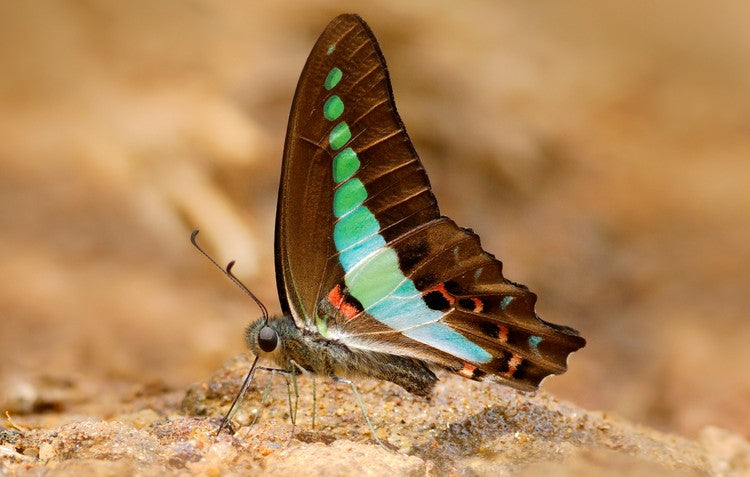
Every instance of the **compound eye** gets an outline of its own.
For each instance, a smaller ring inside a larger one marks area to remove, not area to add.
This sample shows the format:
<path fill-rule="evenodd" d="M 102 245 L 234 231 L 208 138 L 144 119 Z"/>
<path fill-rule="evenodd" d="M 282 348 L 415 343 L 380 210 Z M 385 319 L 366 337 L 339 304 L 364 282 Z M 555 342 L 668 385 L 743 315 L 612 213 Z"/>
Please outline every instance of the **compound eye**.
<path fill-rule="evenodd" d="M 262 351 L 267 352 L 271 352 L 275 350 L 277 346 L 278 342 L 278 336 L 275 330 L 268 326 L 264 326 L 260 331 L 258 335 L 258 344 Z"/>

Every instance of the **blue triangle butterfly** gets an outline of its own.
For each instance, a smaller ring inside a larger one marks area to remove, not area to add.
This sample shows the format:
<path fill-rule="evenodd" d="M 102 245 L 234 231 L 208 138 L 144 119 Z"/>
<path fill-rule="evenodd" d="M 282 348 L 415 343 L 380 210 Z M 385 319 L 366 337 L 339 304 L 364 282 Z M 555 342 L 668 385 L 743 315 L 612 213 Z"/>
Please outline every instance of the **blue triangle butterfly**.
<path fill-rule="evenodd" d="M 428 177 L 397 113 L 384 57 L 370 28 L 356 15 L 340 15 L 329 24 L 315 44 L 300 77 L 289 118 L 278 200 L 275 242 L 276 276 L 283 316 L 269 319 L 267 315 L 247 327 L 246 342 L 256 357 L 266 357 L 285 370 L 300 370 L 341 380 L 345 376 L 367 376 L 396 383 L 414 395 L 429 395 L 437 380 L 432 370 L 439 367 L 473 380 L 489 380 L 524 390 L 534 390 L 547 375 L 564 373 L 568 355 L 586 344 L 576 330 L 543 321 L 535 312 L 536 296 L 526 287 L 503 278 L 501 262 L 481 248 L 478 235 L 440 214 Z M 251 372 L 233 408 L 247 389 Z"/>

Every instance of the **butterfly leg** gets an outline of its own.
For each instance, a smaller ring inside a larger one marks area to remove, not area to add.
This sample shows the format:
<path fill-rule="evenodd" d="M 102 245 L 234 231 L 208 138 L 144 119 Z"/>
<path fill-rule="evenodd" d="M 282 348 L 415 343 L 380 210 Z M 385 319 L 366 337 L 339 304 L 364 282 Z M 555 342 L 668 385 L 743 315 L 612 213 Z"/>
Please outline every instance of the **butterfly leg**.
<path fill-rule="evenodd" d="M 250 424 L 250 427 L 254 426 L 259 419 L 262 413 L 263 406 L 268 396 L 273 379 L 276 374 L 283 374 L 285 375 L 290 373 L 290 371 L 285 369 L 265 367 L 266 366 L 257 366 L 257 370 L 258 369 L 270 372 L 271 374 L 262 394 L 260 400 L 258 413 L 254 416 L 253 420 Z"/>
<path fill-rule="evenodd" d="M 296 371 L 295 363 L 290 360 L 290 367 L 291 387 L 288 384 L 288 395 L 290 414 L 290 418 L 293 425 L 293 430 L 296 425 L 296 421 L 299 395 L 296 377 L 297 374 Z M 294 391 L 294 401 L 292 404 L 292 388 Z"/>
<path fill-rule="evenodd" d="M 313 403 L 312 416 L 312 430 L 316 429 L 315 428 L 316 408 L 317 408 L 316 389 L 316 383 L 315 376 L 313 373 L 312 378 L 312 399 Z"/>
<path fill-rule="evenodd" d="M 288 379 L 287 382 L 288 396 L 290 412 L 290 419 L 292 423 L 292 431 L 288 444 L 292 441 L 296 428 L 296 420 L 298 408 L 299 391 L 296 378 L 297 374 L 297 371 L 304 372 L 304 369 L 293 360 L 289 359 L 289 369 L 287 372 L 291 377 L 292 384 L 290 387 Z M 292 388 L 294 391 L 294 404 L 292 404 Z"/>
<path fill-rule="evenodd" d="M 269 393 L 273 378 L 277 374 L 281 374 L 286 375 L 292 372 L 286 369 L 265 367 L 263 366 L 257 366 L 258 369 L 270 372 L 271 374 L 262 394 L 259 406 L 259 410 L 251 422 L 250 427 L 252 427 L 259 419 L 262 412 L 265 401 Z"/>
<path fill-rule="evenodd" d="M 287 370 L 282 370 L 270 368 L 262 368 L 262 369 L 270 371 L 271 373 L 270 377 L 266 385 L 262 394 L 258 409 L 258 411 L 251 422 L 249 427 L 253 427 L 260 418 L 263 410 L 263 406 L 267 397 L 269 393 L 273 378 L 276 374 L 281 372 L 285 372 Z"/>
<path fill-rule="evenodd" d="M 390 450 L 378 437 L 372 424 L 367 413 L 360 395 L 355 385 L 352 381 L 347 379 L 341 378 L 331 373 L 329 375 L 334 382 L 341 383 L 349 384 L 352 390 L 359 405 L 366 422 L 371 432 L 373 438 L 379 445 L 385 449 Z"/>
<path fill-rule="evenodd" d="M 236 397 L 229 410 L 225 416 L 219 429 L 219 434 L 224 427 L 231 427 L 231 421 L 233 417 L 239 409 L 240 405 L 243 400 L 254 374 L 258 370 L 262 370 L 271 372 L 271 375 L 262 395 L 258 412 L 254 417 L 249 427 L 252 427 L 257 421 L 262 413 L 263 405 L 269 392 L 273 377 L 278 373 L 285 374 L 290 372 L 284 369 L 272 368 L 261 366 L 255 366 L 251 372 L 246 377 L 241 388 Z"/>

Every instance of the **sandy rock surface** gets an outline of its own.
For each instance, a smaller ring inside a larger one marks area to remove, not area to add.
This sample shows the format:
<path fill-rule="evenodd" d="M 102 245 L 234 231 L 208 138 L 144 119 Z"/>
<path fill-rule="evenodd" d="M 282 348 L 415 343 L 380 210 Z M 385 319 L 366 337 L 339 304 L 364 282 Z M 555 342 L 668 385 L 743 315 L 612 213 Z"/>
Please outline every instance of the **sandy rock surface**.
<path fill-rule="evenodd" d="M 0 2 L 0 420 L 0 474 L 284 474 L 319 469 L 327 473 L 509 475 L 747 475 L 750 428 L 750 325 L 750 192 L 750 100 L 750 3 L 741 0 L 592 2 L 587 0 L 450 2 L 387 0 L 356 5 L 377 36 L 387 59 L 399 112 L 428 173 L 442 212 L 481 235 L 483 247 L 503 261 L 505 275 L 538 293 L 537 311 L 546 320 L 575 327 L 588 341 L 571 359 L 567 373 L 545 381 L 541 392 L 531 395 L 444 375 L 431 401 L 413 397 L 386 383 L 357 381 L 378 434 L 394 451 L 375 446 L 349 389 L 319 379 L 314 423 L 310 377 L 301 377 L 297 426 L 291 426 L 286 384 L 276 376 L 257 423 L 250 427 L 269 375 L 260 374 L 236 420 L 236 435 L 213 436 L 247 366 L 242 330 L 259 314 L 256 307 L 189 245 L 190 232 L 199 226 L 203 245 L 221 263 L 236 259 L 235 273 L 277 314 L 273 246 L 279 172 L 290 103 L 301 68 L 317 36 L 335 15 L 353 10 L 351 1 L 103 1 L 58 0 L 43 2 Z"/>
<path fill-rule="evenodd" d="M 387 450 L 374 442 L 349 388 L 325 382 L 317 382 L 316 427 L 312 428 L 311 378 L 298 377 L 299 395 L 296 427 L 291 425 L 289 396 L 283 375 L 272 380 L 263 408 L 258 403 L 267 383 L 265 376 L 250 388 L 246 403 L 236 417 L 233 434 L 228 431 L 216 436 L 218 425 L 240 383 L 248 362 L 242 355 L 230 363 L 209 382 L 194 384 L 185 394 L 174 392 L 136 399 L 126 404 L 132 411 L 105 419 L 72 415 L 59 416 L 61 424 L 40 428 L 15 420 L 1 429 L 2 469 L 15 473 L 51 471 L 56 475 L 79 475 L 80 471 L 114 476 L 133 473 L 179 475 L 186 472 L 205 475 L 257 472 L 266 475 L 545 475 L 551 471 L 556 475 L 698 475 L 725 476 L 750 475 L 750 443 L 742 437 L 720 428 L 707 427 L 693 440 L 638 425 L 608 413 L 588 411 L 541 391 L 527 394 L 490 384 L 474 383 L 455 376 L 444 375 L 430 400 L 415 398 L 394 385 L 364 381 L 360 384 L 366 408 L 377 427 L 377 436 L 391 448 Z"/>

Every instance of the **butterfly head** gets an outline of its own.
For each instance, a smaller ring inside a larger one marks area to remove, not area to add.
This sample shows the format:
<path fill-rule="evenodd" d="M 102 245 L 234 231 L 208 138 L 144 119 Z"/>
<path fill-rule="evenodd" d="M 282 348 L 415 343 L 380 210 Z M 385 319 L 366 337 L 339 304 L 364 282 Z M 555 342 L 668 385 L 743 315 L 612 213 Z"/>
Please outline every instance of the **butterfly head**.
<path fill-rule="evenodd" d="M 290 317 L 283 316 L 279 317 L 269 318 L 261 317 L 247 327 L 245 335 L 246 343 L 250 351 L 257 356 L 280 358 L 284 353 L 285 344 L 296 337 L 296 329 Z"/>

